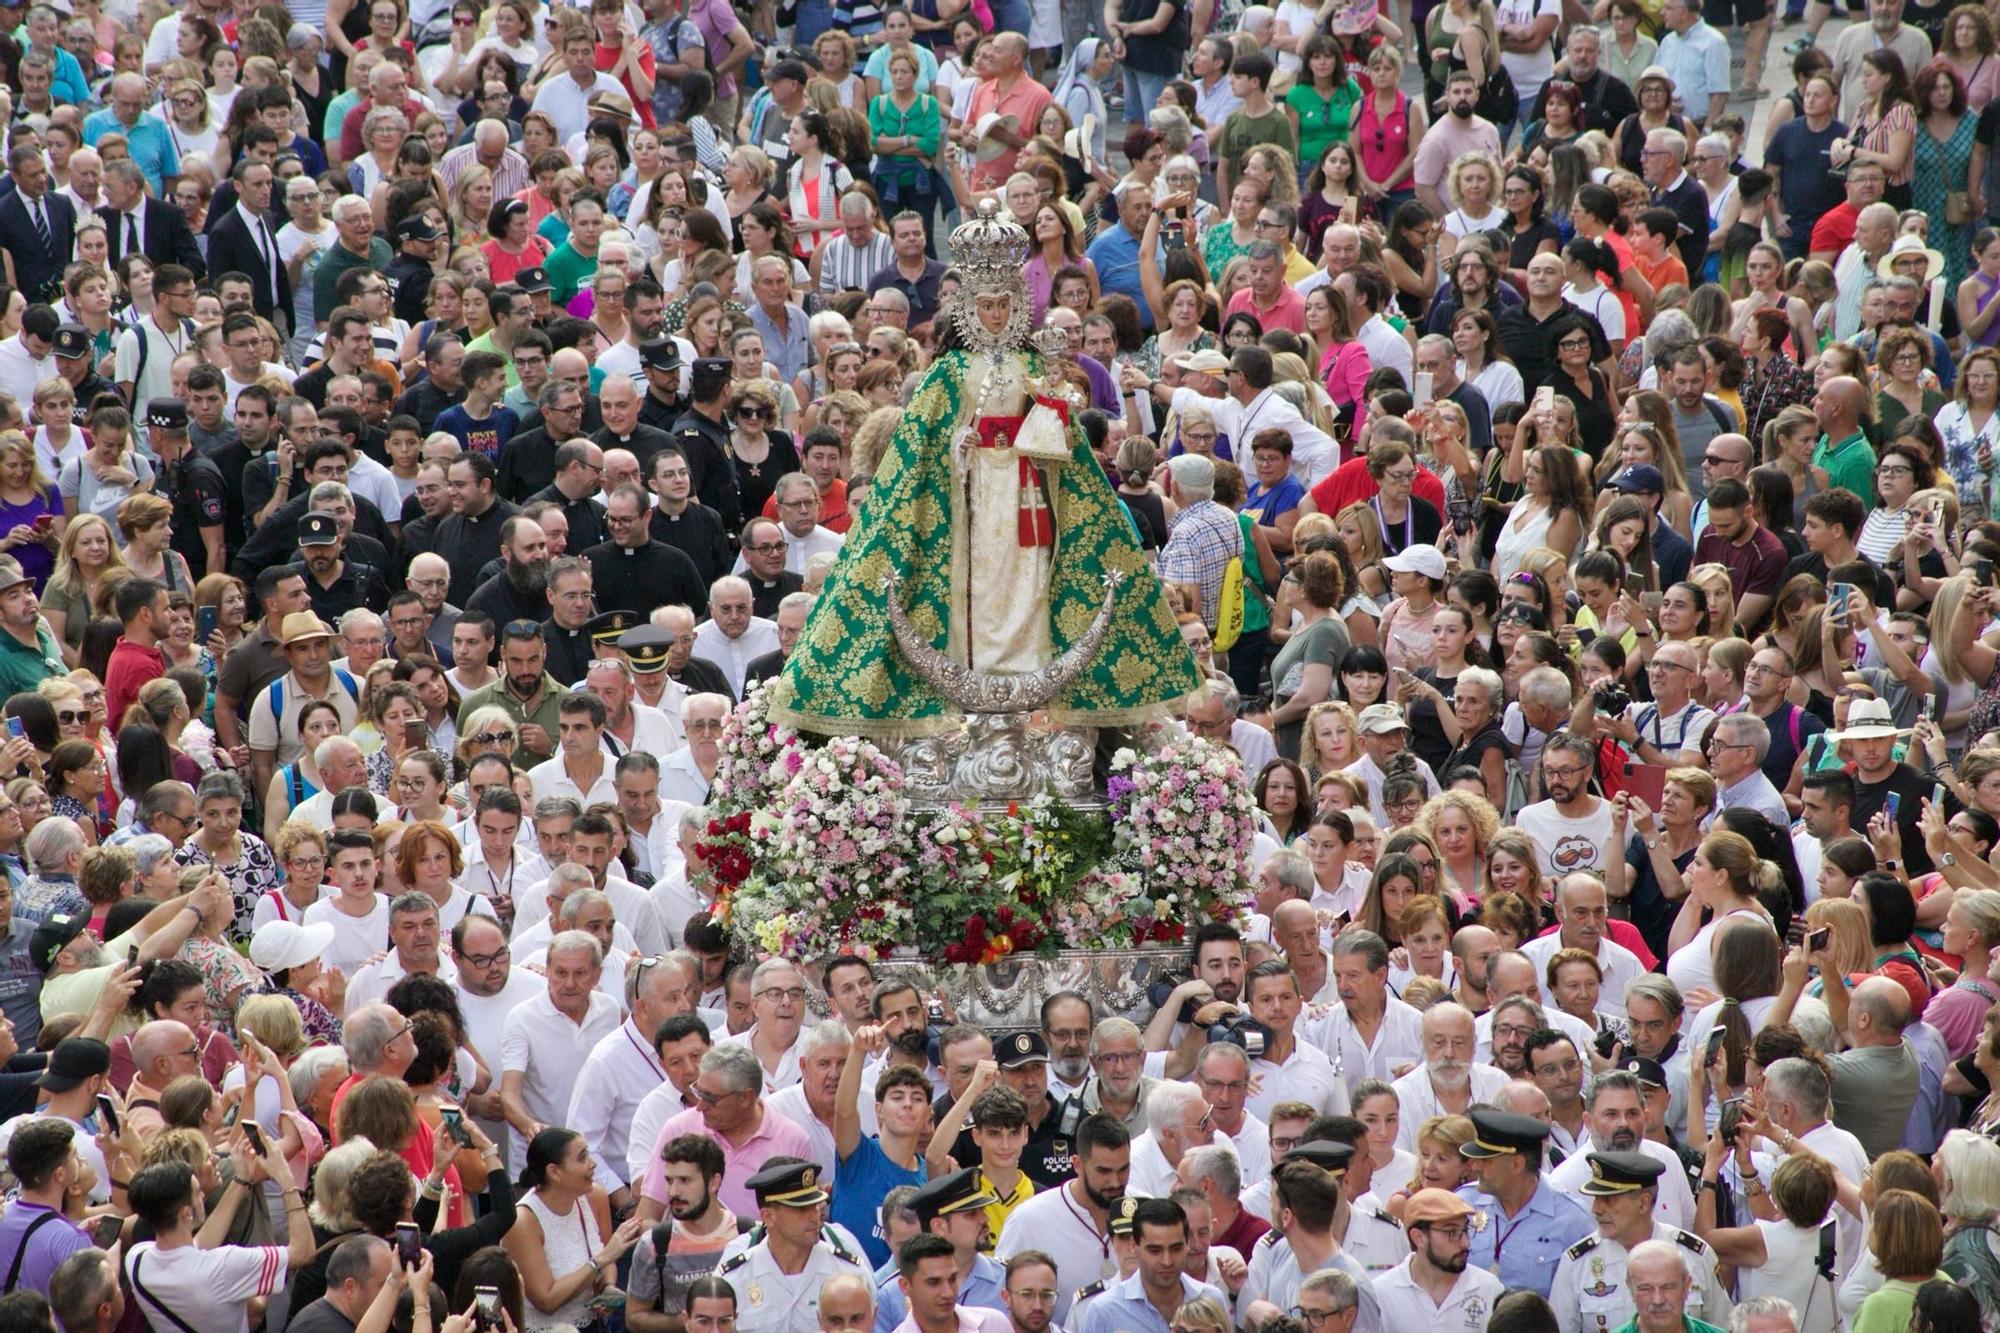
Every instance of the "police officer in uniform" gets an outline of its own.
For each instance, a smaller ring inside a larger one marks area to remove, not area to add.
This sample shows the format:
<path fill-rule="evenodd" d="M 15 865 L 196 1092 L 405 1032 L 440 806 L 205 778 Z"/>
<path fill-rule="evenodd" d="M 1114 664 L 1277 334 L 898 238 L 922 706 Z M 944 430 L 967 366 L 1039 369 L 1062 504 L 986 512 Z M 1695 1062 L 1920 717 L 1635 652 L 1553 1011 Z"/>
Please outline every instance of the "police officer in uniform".
<path fill-rule="evenodd" d="M 1687 1144 L 1677 1134 L 1671 1076 L 1665 1065 L 1658 1060 L 1628 1053 L 1614 1063 L 1615 1070 L 1633 1075 L 1639 1081 L 1647 1120 L 1647 1137 L 1671 1149 L 1678 1157 L 1691 1194 L 1698 1199 L 1705 1156 L 1700 1147 Z M 1685 1125 L 1686 1119 L 1683 1106 L 1678 1124 Z"/>
<path fill-rule="evenodd" d="M 375 566 L 346 558 L 346 543 L 335 516 L 322 510 L 303 514 L 298 523 L 299 566 L 305 578 L 314 613 L 329 624 L 336 624 L 348 610 L 362 607 L 379 612 L 387 608 L 388 590 Z"/>
<path fill-rule="evenodd" d="M 1125 1196 L 1114 1201 L 1107 1213 L 1107 1232 L 1110 1239 L 1113 1258 L 1118 1266 L 1118 1276 L 1102 1278 L 1077 1290 L 1064 1325 L 1071 1329 L 1080 1328 L 1089 1305 L 1112 1287 L 1137 1271 L 1139 1257 L 1135 1229 L 1135 1215 L 1141 1199 L 1134 1196 Z"/>
<path fill-rule="evenodd" d="M 733 361 L 725 357 L 697 359 L 690 374 L 690 404 L 670 429 L 689 466 L 694 497 L 720 515 L 726 532 L 736 533 L 743 521 L 742 506 L 730 453 L 730 431 L 724 413 L 734 369 Z"/>
<path fill-rule="evenodd" d="M 1479 1166 L 1479 1183 L 1460 1187 L 1459 1196 L 1489 1219 L 1486 1226 L 1472 1235 L 1469 1263 L 1495 1273 L 1508 1288 L 1529 1288 L 1546 1299 L 1552 1286 L 1556 1264 L 1566 1249 L 1592 1232 L 1591 1218 L 1581 1207 L 1549 1186 L 1541 1170 L 1550 1127 L 1531 1117 L 1477 1106 L 1469 1111 L 1476 1135 L 1459 1149 L 1462 1156 Z"/>
<path fill-rule="evenodd" d="M 740 1333 L 818 1333 L 817 1297 L 824 1280 L 842 1273 L 870 1276 L 863 1256 L 822 1227 L 829 1194 L 821 1185 L 818 1165 L 788 1157 L 757 1172 L 747 1182 L 759 1205 L 762 1233 L 751 1246 L 721 1262 L 716 1273 L 736 1291 Z"/>
<path fill-rule="evenodd" d="M 1566 1249 L 1557 1268 L 1551 1298 L 1562 1333 L 1609 1333 L 1634 1319 L 1637 1304 L 1627 1292 L 1626 1264 L 1630 1249 L 1654 1238 L 1677 1245 L 1691 1278 L 1685 1314 L 1708 1324 L 1727 1325 L 1731 1302 L 1719 1284 L 1715 1253 L 1698 1236 L 1659 1220 L 1653 1215 L 1659 1181 L 1668 1167 L 1656 1158 L 1640 1152 L 1588 1152 L 1592 1176 L 1579 1190 L 1589 1198 L 1598 1230 Z"/>
<path fill-rule="evenodd" d="M 981 1183 L 979 1168 L 970 1166 L 936 1178 L 918 1187 L 909 1202 L 922 1232 L 941 1235 L 952 1241 L 962 1260 L 969 1254 L 956 1301 L 960 1307 L 986 1308 L 1004 1313 L 1005 1267 L 988 1255 L 976 1252 L 986 1232 L 985 1209 L 997 1200 Z M 876 1330 L 891 1330 L 901 1323 L 909 1311 L 898 1273 L 877 1284 Z"/>
<path fill-rule="evenodd" d="M 659 336 L 641 343 L 638 351 L 648 390 L 641 406 L 639 418 L 640 423 L 671 432 L 688 405 L 686 397 L 681 393 L 682 363 L 677 342 L 671 336 Z"/>
<path fill-rule="evenodd" d="M 82 324 L 66 323 L 59 327 L 55 341 L 53 354 L 58 360 L 58 371 L 71 385 L 74 396 L 72 411 L 72 424 L 78 426 L 86 425 L 93 398 L 100 394 L 117 392 L 114 384 L 96 373 L 93 341 L 90 333 Z"/>
<path fill-rule="evenodd" d="M 1346 1147 L 1350 1152 L 1339 1176 L 1341 1204 L 1335 1219 L 1334 1234 L 1343 1251 L 1353 1256 L 1371 1277 L 1397 1266 L 1411 1250 L 1403 1227 L 1384 1208 L 1374 1190 L 1374 1166 L 1365 1148 L 1366 1127 L 1351 1117 L 1329 1117 L 1313 1126 L 1327 1136 L 1300 1143 L 1281 1160 L 1305 1160 L 1332 1169 L 1325 1149 Z"/>

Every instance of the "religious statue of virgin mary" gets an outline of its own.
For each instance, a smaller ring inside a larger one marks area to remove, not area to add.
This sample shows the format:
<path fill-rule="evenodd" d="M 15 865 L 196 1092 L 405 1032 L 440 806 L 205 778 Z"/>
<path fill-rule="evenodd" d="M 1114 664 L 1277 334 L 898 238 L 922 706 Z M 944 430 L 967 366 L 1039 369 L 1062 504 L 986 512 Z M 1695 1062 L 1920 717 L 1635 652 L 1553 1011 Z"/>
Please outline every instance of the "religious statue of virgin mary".
<path fill-rule="evenodd" d="M 1154 719 L 1202 681 L 1163 589 L 1145 560 L 1130 524 L 1073 417 L 1079 404 L 1028 335 L 1030 302 L 1022 270 L 1031 249 L 1028 235 L 989 201 L 950 236 L 952 263 L 962 282 L 939 314 L 938 354 L 920 382 L 859 507 L 855 523 L 771 698 L 774 719 L 809 732 L 901 738 L 938 734 L 960 724 L 959 712 L 908 662 L 891 628 L 888 599 L 895 596 L 909 628 L 952 663 L 989 678 L 1043 672 L 1085 637 L 1116 584 L 1110 620 L 1097 652 L 1047 708 L 1052 722 L 1115 728 Z"/>

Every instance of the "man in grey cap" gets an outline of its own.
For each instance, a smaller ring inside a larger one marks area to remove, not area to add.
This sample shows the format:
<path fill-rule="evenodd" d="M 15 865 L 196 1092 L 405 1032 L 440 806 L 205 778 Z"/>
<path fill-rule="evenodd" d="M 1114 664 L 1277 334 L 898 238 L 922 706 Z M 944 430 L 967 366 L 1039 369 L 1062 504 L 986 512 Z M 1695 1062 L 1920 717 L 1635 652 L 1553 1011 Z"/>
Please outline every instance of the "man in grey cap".
<path fill-rule="evenodd" d="M 67 675 L 60 648 L 40 614 L 39 602 L 31 580 L 13 556 L 0 556 L 0 690 L 6 695 L 33 691 L 41 681 Z M 40 542 L 39 531 L 29 540 Z"/>

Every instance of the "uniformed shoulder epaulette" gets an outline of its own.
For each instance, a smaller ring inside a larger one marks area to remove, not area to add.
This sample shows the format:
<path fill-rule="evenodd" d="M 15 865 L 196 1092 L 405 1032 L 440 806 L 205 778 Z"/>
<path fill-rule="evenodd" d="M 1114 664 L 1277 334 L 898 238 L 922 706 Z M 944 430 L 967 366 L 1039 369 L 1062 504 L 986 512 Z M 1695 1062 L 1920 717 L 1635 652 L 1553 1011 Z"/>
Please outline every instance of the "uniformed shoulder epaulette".
<path fill-rule="evenodd" d="M 720 1264 L 717 1270 L 717 1276 L 724 1276 L 745 1265 L 749 1260 L 751 1250 L 747 1249 L 738 1253 Z"/>
<path fill-rule="evenodd" d="M 1372 1205 L 1362 1209 L 1362 1216 L 1379 1220 L 1400 1229 L 1400 1224 L 1384 1207 Z"/>
<path fill-rule="evenodd" d="M 846 1246 L 837 1233 L 830 1228 L 822 1228 L 821 1238 L 837 1258 L 859 1267 L 865 1267 L 863 1260 Z"/>
<path fill-rule="evenodd" d="M 1709 1246 L 1697 1235 L 1689 1231 L 1676 1229 L 1676 1238 L 1679 1244 L 1698 1255 L 1706 1255 L 1709 1251 Z"/>
<path fill-rule="evenodd" d="M 1108 1279 L 1101 1279 L 1078 1290 L 1072 1298 L 1072 1304 L 1101 1294 L 1108 1289 Z"/>
<path fill-rule="evenodd" d="M 1278 1227 L 1270 1227 L 1253 1245 L 1253 1254 L 1260 1249 L 1268 1249 L 1285 1240 L 1283 1232 Z"/>
<path fill-rule="evenodd" d="M 1600 1242 L 1600 1237 L 1594 1234 L 1580 1240 L 1568 1248 L 1565 1252 L 1565 1257 L 1573 1259 L 1580 1259 L 1594 1249 Z"/>

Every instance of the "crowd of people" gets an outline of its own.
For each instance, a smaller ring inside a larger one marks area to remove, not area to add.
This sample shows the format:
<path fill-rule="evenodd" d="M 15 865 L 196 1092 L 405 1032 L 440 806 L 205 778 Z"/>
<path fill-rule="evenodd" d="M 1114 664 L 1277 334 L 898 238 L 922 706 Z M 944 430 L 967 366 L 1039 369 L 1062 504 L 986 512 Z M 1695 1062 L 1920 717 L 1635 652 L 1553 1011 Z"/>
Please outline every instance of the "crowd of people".
<path fill-rule="evenodd" d="M 2000 391 L 2000 60 L 1987 7 L 1875 0 L 1822 40 L 1830 4 L 1777 14 L 1759 0 L 1281 0 L 911 0 L 293 1 L 62 0 L 0 6 L 0 718 L 1 1331 L 661 1333 L 1988 1333 L 2000 1319 L 2000 521 L 1991 516 Z M 1029 326 L 1075 394 L 1074 426 L 1166 594 L 1202 684 L 1164 725 L 1235 749 L 1259 810 L 1241 918 L 1195 924 L 1136 1021 L 1061 989 L 1023 1027 L 979 1027 L 901 968 L 858 956 L 760 957 L 716 895 L 708 808 L 729 712 L 790 662 L 915 400 L 941 397 L 978 296 L 946 239 L 981 211 L 1018 226 Z M 1785 92 L 1759 107 L 1774 31 L 1796 21 Z"/>

